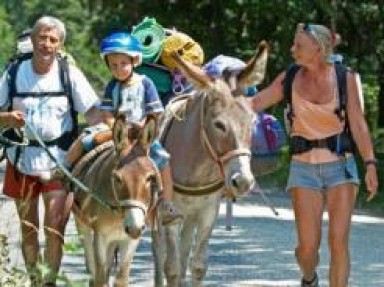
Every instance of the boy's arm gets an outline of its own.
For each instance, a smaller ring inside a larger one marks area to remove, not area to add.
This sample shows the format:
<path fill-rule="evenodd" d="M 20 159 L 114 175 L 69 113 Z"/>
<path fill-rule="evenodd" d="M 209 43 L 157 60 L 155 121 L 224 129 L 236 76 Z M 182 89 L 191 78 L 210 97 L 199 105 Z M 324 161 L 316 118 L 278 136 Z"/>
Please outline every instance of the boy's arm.
<path fill-rule="evenodd" d="M 88 125 L 95 125 L 103 122 L 107 124 L 112 129 L 115 119 L 112 113 L 108 111 L 102 110 L 101 110 L 97 107 L 92 107 L 91 109 L 87 111 L 85 115 L 86 121 Z"/>
<path fill-rule="evenodd" d="M 164 108 L 159 95 L 155 86 L 152 80 L 145 76 L 144 81 L 145 93 L 144 97 L 145 107 L 145 111 L 146 115 L 159 115 L 163 113 L 164 112 Z"/>
<path fill-rule="evenodd" d="M 103 122 L 103 111 L 99 110 L 97 106 L 92 106 L 85 114 L 85 118 L 88 125 L 95 125 L 99 123 Z"/>
<path fill-rule="evenodd" d="M 104 122 L 112 129 L 113 127 L 115 122 L 115 118 L 112 113 L 108 112 L 104 112 Z"/>

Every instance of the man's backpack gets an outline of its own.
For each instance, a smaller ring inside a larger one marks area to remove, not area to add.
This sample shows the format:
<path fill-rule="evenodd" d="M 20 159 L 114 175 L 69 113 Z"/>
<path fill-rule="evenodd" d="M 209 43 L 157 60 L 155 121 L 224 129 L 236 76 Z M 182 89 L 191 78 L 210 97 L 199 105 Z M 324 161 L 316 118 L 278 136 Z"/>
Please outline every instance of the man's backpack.
<path fill-rule="evenodd" d="M 335 67 L 338 89 L 338 100 L 339 104 L 335 111 L 341 122 L 345 120 L 345 126 L 342 135 L 346 138 L 350 140 L 353 146 L 352 137 L 350 131 L 348 119 L 348 115 L 346 109 L 347 101 L 348 97 L 347 86 L 347 73 L 350 69 L 340 63 L 335 63 Z M 283 83 L 283 87 L 284 101 L 286 106 L 284 112 L 284 116 L 287 133 L 290 133 L 290 128 L 291 128 L 294 116 L 294 112 L 292 104 L 292 84 L 295 76 L 301 67 L 296 64 L 291 64 L 288 68 L 286 72 L 285 78 Z"/>
<path fill-rule="evenodd" d="M 61 84 L 62 82 L 63 91 L 56 92 L 36 93 L 22 93 L 17 91 L 16 83 L 17 73 L 20 66 L 22 62 L 31 59 L 33 54 L 31 53 L 25 53 L 27 54 L 22 54 L 11 62 L 9 64 L 7 69 L 8 73 L 8 88 L 9 92 L 8 94 L 10 105 L 8 109 L 12 111 L 13 98 L 18 97 L 24 97 L 29 96 L 38 97 L 53 96 L 51 97 L 63 96 L 64 93 L 68 98 L 70 109 L 71 116 L 73 120 L 73 127 L 72 131 L 65 133 L 58 139 L 46 144 L 51 145 L 57 144 L 64 150 L 68 149 L 73 140 L 77 137 L 78 133 L 77 113 L 74 107 L 73 97 L 71 84 L 69 74 L 69 65 L 66 57 L 59 54 L 57 55 Z M 13 130 L 8 130 L 6 136 L 15 140 L 16 140 Z M 32 143 L 33 146 L 33 140 Z"/>

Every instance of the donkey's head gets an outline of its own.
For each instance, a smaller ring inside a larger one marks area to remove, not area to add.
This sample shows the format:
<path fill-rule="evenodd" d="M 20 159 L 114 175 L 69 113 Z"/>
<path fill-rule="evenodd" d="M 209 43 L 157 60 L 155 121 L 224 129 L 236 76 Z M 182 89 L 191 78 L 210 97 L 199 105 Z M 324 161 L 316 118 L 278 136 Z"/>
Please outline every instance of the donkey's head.
<path fill-rule="evenodd" d="M 173 56 L 177 63 L 179 69 L 185 76 L 203 96 L 201 115 L 201 137 L 210 155 L 217 163 L 225 180 L 225 185 L 236 195 L 243 194 L 253 187 L 254 181 L 250 166 L 251 127 L 254 114 L 246 103 L 244 97 L 240 97 L 241 93 L 246 87 L 259 84 L 263 80 L 266 68 L 268 53 L 268 45 L 263 41 L 256 51 L 255 55 L 241 71 L 234 75 L 224 73 L 223 77 L 217 78 L 211 78 L 199 67 L 184 61 L 176 52 Z"/>
<path fill-rule="evenodd" d="M 152 160 L 149 157 L 149 148 L 155 136 L 156 126 L 155 119 L 149 118 L 143 128 L 135 126 L 126 123 L 124 116 L 118 116 L 114 125 L 113 132 L 113 138 L 118 157 L 118 161 L 112 173 L 112 179 L 114 194 L 119 206 L 124 210 L 124 229 L 127 234 L 133 238 L 138 238 L 141 234 L 145 227 L 147 214 L 148 210 L 153 202 L 155 189 L 161 185 L 158 171 Z"/>

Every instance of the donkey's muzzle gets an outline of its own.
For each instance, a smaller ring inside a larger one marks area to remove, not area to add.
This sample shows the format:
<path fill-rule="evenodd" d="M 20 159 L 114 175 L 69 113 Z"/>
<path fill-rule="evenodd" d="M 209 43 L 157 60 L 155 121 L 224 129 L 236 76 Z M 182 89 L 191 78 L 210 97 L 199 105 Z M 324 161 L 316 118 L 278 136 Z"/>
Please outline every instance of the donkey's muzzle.
<path fill-rule="evenodd" d="M 232 187 L 236 194 L 241 195 L 247 192 L 253 187 L 254 183 L 254 178 L 252 177 L 247 176 L 239 172 L 235 173 L 234 173 L 232 177 L 230 182 Z"/>
<path fill-rule="evenodd" d="M 139 238 L 142 234 L 145 228 L 145 225 L 141 226 L 143 227 L 139 227 L 125 226 L 125 231 L 127 235 L 134 239 L 135 239 Z"/>
<path fill-rule="evenodd" d="M 125 218 L 123 227 L 126 234 L 132 238 L 135 239 L 139 238 L 142 234 L 145 228 L 145 214 L 141 208 L 132 208 L 128 210 L 128 211 Z"/>

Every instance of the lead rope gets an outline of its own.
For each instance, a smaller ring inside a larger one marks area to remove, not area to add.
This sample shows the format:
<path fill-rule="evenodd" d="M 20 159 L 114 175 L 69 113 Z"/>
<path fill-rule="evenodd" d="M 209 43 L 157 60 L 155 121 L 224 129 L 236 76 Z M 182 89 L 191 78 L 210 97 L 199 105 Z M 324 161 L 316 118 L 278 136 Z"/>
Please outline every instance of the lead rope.
<path fill-rule="evenodd" d="M 82 192 L 89 194 L 89 195 L 103 206 L 109 209 L 111 209 L 108 203 L 107 203 L 103 200 L 97 196 L 86 186 L 80 181 L 72 175 L 70 171 L 62 164 L 61 164 L 51 152 L 36 131 L 29 122 L 26 121 L 25 124 L 26 126 L 33 135 L 39 144 L 47 153 L 51 160 L 55 162 L 60 170 L 70 182 L 77 186 Z"/>

